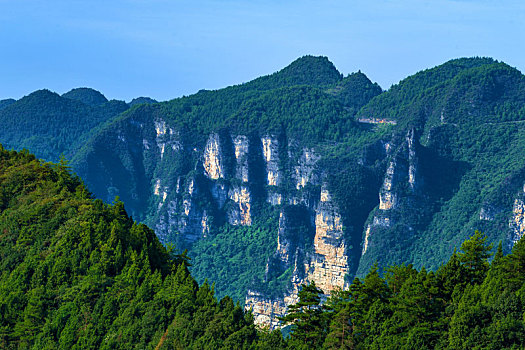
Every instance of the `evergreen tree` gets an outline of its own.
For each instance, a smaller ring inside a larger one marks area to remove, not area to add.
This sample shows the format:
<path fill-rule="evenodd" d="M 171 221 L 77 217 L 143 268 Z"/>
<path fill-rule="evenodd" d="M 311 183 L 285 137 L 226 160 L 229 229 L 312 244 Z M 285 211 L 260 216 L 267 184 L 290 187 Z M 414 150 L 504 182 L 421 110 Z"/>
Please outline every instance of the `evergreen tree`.
<path fill-rule="evenodd" d="M 320 304 L 321 298 L 323 291 L 315 286 L 315 281 L 310 284 L 305 284 L 301 285 L 301 289 L 298 294 L 299 301 L 295 304 L 289 305 L 286 316 L 280 319 L 284 324 L 293 323 L 291 339 L 296 340 L 298 344 L 314 348 L 320 347 L 326 335 L 327 329 L 327 319 Z"/>

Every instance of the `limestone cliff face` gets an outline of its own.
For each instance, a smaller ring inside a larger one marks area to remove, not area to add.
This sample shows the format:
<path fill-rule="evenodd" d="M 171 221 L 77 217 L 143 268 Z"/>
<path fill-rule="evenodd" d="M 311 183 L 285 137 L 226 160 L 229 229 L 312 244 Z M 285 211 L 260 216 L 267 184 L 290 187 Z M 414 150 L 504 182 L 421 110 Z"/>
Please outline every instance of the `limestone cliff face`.
<path fill-rule="evenodd" d="M 232 200 L 234 204 L 231 208 L 228 213 L 228 220 L 230 224 L 235 225 L 245 225 L 249 226 L 252 222 L 251 211 L 251 195 L 248 187 L 244 185 L 240 186 L 232 186 L 229 191 L 228 196 Z"/>
<path fill-rule="evenodd" d="M 270 186 L 277 186 L 281 184 L 281 173 L 279 169 L 279 144 L 277 138 L 272 136 L 265 136 L 261 138 L 263 154 L 263 158 L 265 163 L 266 163 L 267 183 Z"/>
<path fill-rule="evenodd" d="M 416 195 L 418 190 L 422 184 L 422 180 L 419 175 L 417 150 L 418 144 L 414 129 L 412 129 L 401 139 L 395 140 L 385 145 L 388 162 L 379 195 L 379 205 L 377 209 L 365 229 L 362 247 L 362 255 L 366 254 L 370 246 L 373 236 L 378 229 L 383 229 L 391 227 L 396 221 L 396 212 L 402 200 L 405 205 L 410 205 L 412 197 Z M 411 231 L 410 225 L 406 231 Z"/>
<path fill-rule="evenodd" d="M 169 201 L 165 207 L 159 207 L 159 211 L 163 215 L 159 215 L 157 223 L 155 227 L 157 233 L 162 240 L 169 241 L 170 237 L 170 233 L 182 234 L 187 242 L 194 242 L 209 233 L 210 228 L 206 209 L 200 207 L 197 203 L 195 199 L 198 195 L 200 190 L 196 182 L 195 177 L 189 180 L 185 191 L 179 191 L 179 195 L 182 192 L 181 200 L 174 199 Z"/>
<path fill-rule="evenodd" d="M 309 264 L 305 268 L 308 281 L 314 281 L 324 292 L 330 292 L 336 288 L 344 288 L 346 285 L 345 277 L 349 272 L 349 268 L 347 252 L 347 243 L 344 237 L 342 218 L 333 202 L 327 189 L 322 188 L 320 202 L 316 209 L 315 216 L 315 224 L 314 251 Z"/>
<path fill-rule="evenodd" d="M 248 151 L 249 153 L 249 142 L 248 137 L 242 135 L 237 135 L 233 140 L 234 145 L 235 149 L 234 149 L 236 161 L 235 177 L 243 182 L 247 183 L 249 180 Z"/>
<path fill-rule="evenodd" d="M 344 288 L 347 282 L 346 277 L 352 273 L 348 257 L 353 245 L 346 236 L 342 214 L 331 195 L 327 182 L 327 172 L 318 165 L 321 158 L 317 151 L 283 135 L 234 134 L 227 130 L 216 131 L 199 139 L 189 139 L 187 131 L 170 125 L 169 121 L 158 117 L 150 121 L 140 115 L 125 121 L 114 135 L 115 144 L 101 145 L 110 154 L 115 150 L 128 149 L 121 162 L 138 186 L 136 190 L 128 191 L 126 187 L 127 176 L 114 176 L 122 182 L 110 183 L 111 194 L 125 194 L 129 192 L 149 206 L 148 216 L 140 218 L 154 228 L 161 241 L 189 245 L 213 233 L 215 227 L 228 223 L 232 225 L 252 225 L 256 219 L 256 208 L 274 206 L 280 211 L 279 228 L 275 235 L 277 249 L 266 265 L 266 281 L 284 280 L 286 293 L 270 297 L 267 291 L 252 288 L 246 299 L 247 308 L 254 307 L 254 314 L 259 324 L 277 325 L 276 316 L 284 314 L 287 305 L 297 301 L 297 293 L 301 284 L 314 281 L 328 294 L 335 288 Z M 115 160 L 110 158 L 101 173 L 108 172 Z"/>
<path fill-rule="evenodd" d="M 511 247 L 522 238 L 525 233 L 525 184 L 515 200 L 513 205 L 511 217 L 509 221 L 509 225 L 511 232 L 509 242 L 509 246 Z"/>
<path fill-rule="evenodd" d="M 157 144 L 160 168 L 169 168 L 169 165 L 161 166 L 174 158 L 165 152 L 180 152 L 191 149 L 185 153 L 196 165 L 186 173 L 178 173 L 176 182 L 170 182 L 161 175 L 152 182 L 152 191 L 158 202 L 156 217 L 156 231 L 166 242 L 175 234 L 181 235 L 188 242 L 193 242 L 210 233 L 213 223 L 208 213 L 213 212 L 215 216 L 223 215 L 230 225 L 251 225 L 253 221 L 252 205 L 255 199 L 253 190 L 266 195 L 264 200 L 271 205 L 280 207 L 279 229 L 276 233 L 277 249 L 273 257 L 268 262 L 265 275 L 268 281 L 288 271 L 289 286 L 286 293 L 278 297 L 270 298 L 261 291 L 251 290 L 246 298 L 246 308 L 253 308 L 257 323 L 277 327 L 277 317 L 285 314 L 286 306 L 297 301 L 297 294 L 301 284 L 314 281 L 328 294 L 335 288 L 344 288 L 347 282 L 345 278 L 350 272 L 348 257 L 349 244 L 345 238 L 342 217 L 330 194 L 326 183 L 322 181 L 324 174 L 317 166 L 320 157 L 314 149 L 303 147 L 295 141 L 272 135 L 257 137 L 242 135 L 232 135 L 225 132 L 210 134 L 202 147 L 188 147 L 174 139 L 180 134 L 159 120 L 155 125 L 155 141 L 146 139 L 145 144 Z M 284 180 L 291 186 L 290 190 L 282 192 Z M 289 178 L 285 179 L 283 174 L 288 174 Z"/>
<path fill-rule="evenodd" d="M 509 225 L 511 227 L 512 233 L 509 241 L 512 246 L 524 236 L 525 230 L 525 202 L 521 199 L 517 198 L 514 203 L 513 207 L 512 216 Z"/>
<path fill-rule="evenodd" d="M 314 170 L 315 164 L 319 161 L 320 157 L 317 155 L 313 149 L 303 148 L 298 163 L 294 168 L 293 177 L 295 181 L 295 186 L 297 190 L 305 187 L 307 183 L 312 183 L 316 184 L 318 182 Z"/>
<path fill-rule="evenodd" d="M 218 134 L 215 133 L 210 135 L 207 142 L 204 150 L 203 159 L 203 166 L 206 176 L 211 179 L 214 180 L 225 177 L 225 169 L 223 157 L 223 151 L 221 146 L 220 139 Z"/>
<path fill-rule="evenodd" d="M 277 251 L 267 264 L 267 276 L 292 269 L 288 291 L 279 297 L 269 298 L 259 291 L 250 290 L 245 301 L 246 310 L 252 310 L 255 317 L 256 324 L 274 329 L 280 325 L 277 317 L 285 315 L 287 306 L 298 301 L 298 292 L 301 284 L 314 282 L 328 295 L 336 288 L 344 288 L 347 284 L 346 276 L 350 273 L 350 267 L 348 261 L 348 244 L 344 235 L 342 220 L 337 207 L 334 203 L 328 190 L 324 184 L 318 194 L 317 201 L 310 206 L 299 204 L 284 207 L 280 214 Z"/>

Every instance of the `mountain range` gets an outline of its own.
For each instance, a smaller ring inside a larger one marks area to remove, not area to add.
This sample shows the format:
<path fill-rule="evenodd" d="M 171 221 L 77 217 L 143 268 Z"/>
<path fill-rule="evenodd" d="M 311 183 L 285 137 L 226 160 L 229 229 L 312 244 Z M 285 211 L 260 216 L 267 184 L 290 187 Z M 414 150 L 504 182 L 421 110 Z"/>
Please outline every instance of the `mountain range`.
<path fill-rule="evenodd" d="M 96 197 L 110 203 L 118 196 L 132 217 L 152 227 L 162 243 L 187 251 L 192 260 L 191 273 L 201 284 L 207 277 L 219 296 L 229 295 L 252 309 L 257 323 L 276 327 L 287 306 L 297 301 L 300 284 L 314 281 L 325 293 L 348 286 L 355 276 L 364 276 L 376 262 L 383 267 L 403 263 L 436 271 L 476 229 L 485 233 L 492 244 L 501 241 L 506 254 L 523 234 L 525 227 L 525 76 L 514 68 L 490 58 L 462 58 L 416 73 L 385 91 L 359 71 L 344 77 L 326 57 L 303 56 L 278 72 L 247 83 L 213 91 L 202 90 L 193 95 L 159 103 L 144 97 L 128 102 L 107 100 L 100 92 L 85 88 L 75 89 L 61 96 L 46 90 L 37 91 L 21 99 L 0 101 L 0 141 L 5 148 L 28 149 L 42 159 L 57 161 L 63 154 Z"/>

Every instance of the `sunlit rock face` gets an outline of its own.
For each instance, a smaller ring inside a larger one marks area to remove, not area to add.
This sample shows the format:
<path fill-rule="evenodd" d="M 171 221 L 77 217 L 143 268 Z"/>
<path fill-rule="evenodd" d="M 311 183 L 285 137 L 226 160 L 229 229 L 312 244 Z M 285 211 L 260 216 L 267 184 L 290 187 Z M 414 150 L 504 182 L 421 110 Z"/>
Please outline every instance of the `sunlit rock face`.
<path fill-rule="evenodd" d="M 404 138 L 398 140 L 396 144 L 387 143 L 385 148 L 388 161 L 379 195 L 379 205 L 373 216 L 365 228 L 362 245 L 361 255 L 364 255 L 368 250 L 375 234 L 378 229 L 382 229 L 390 227 L 396 223 L 396 213 L 401 209 L 408 209 L 400 207 L 402 201 L 405 207 L 410 205 L 411 202 L 415 202 L 414 198 L 417 196 L 422 185 L 422 181 L 419 171 L 419 162 L 417 152 L 418 144 L 414 129 L 410 129 L 406 134 Z M 407 225 L 406 232 L 411 232 L 412 228 Z"/>
<path fill-rule="evenodd" d="M 347 253 L 348 245 L 344 237 L 342 219 L 337 207 L 334 203 L 327 188 L 323 186 L 313 207 L 307 207 L 302 204 L 290 206 L 282 209 L 280 214 L 277 250 L 268 265 L 267 270 L 271 267 L 283 270 L 292 269 L 288 291 L 279 297 L 273 298 L 266 297 L 258 291 L 250 290 L 245 301 L 245 308 L 253 312 L 256 324 L 272 329 L 281 326 L 277 318 L 285 314 L 287 306 L 298 301 L 298 292 L 301 284 L 315 282 L 317 286 L 325 292 L 325 298 L 336 288 L 344 288 L 347 284 L 346 277 L 350 270 Z M 294 218 L 298 215 L 312 217 L 311 221 L 307 220 L 299 224 Z M 313 249 L 304 249 L 313 244 Z"/>
<path fill-rule="evenodd" d="M 277 186 L 281 184 L 281 176 L 279 168 L 279 146 L 277 138 L 270 136 L 265 136 L 261 138 L 261 142 L 263 150 L 263 158 L 266 164 L 267 180 L 267 184 L 271 186 Z"/>
<path fill-rule="evenodd" d="M 525 199 L 524 201 L 525 193 L 525 184 L 515 200 L 513 205 L 511 217 L 509 221 L 509 225 L 511 232 L 509 243 L 510 247 L 511 247 L 522 238 L 525 232 Z"/>
<path fill-rule="evenodd" d="M 228 214 L 228 219 L 230 224 L 235 225 L 243 225 L 247 226 L 251 225 L 252 221 L 251 212 L 251 197 L 250 192 L 248 187 L 244 186 L 233 186 L 230 190 L 228 194 L 230 199 L 232 200 L 234 204 L 231 208 Z"/>
<path fill-rule="evenodd" d="M 243 135 L 237 135 L 233 140 L 236 162 L 235 177 L 243 182 L 249 182 L 249 169 L 248 160 L 249 144 L 248 137 Z"/>
<path fill-rule="evenodd" d="M 224 167 L 223 155 L 221 147 L 219 135 L 217 134 L 211 134 L 209 137 L 204 150 L 203 162 L 203 166 L 206 176 L 212 180 L 216 180 L 220 178 L 224 178 L 225 174 Z"/>

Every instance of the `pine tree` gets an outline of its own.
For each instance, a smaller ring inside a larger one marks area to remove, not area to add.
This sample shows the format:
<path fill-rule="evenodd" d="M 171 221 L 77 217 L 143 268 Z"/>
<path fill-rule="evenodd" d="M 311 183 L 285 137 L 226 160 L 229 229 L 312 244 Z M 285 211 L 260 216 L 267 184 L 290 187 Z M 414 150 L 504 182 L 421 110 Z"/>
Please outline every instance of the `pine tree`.
<path fill-rule="evenodd" d="M 492 245 L 486 245 L 487 237 L 477 230 L 476 230 L 473 236 L 464 242 L 461 246 L 462 251 L 458 255 L 459 260 L 466 269 L 467 280 L 471 283 L 478 284 L 482 283 L 489 268 L 488 258 L 491 256 L 490 251 L 492 249 Z"/>
<path fill-rule="evenodd" d="M 308 285 L 303 284 L 298 294 L 299 302 L 295 304 L 288 306 L 288 311 L 287 315 L 280 319 L 284 324 L 293 323 L 293 328 L 292 339 L 297 340 L 303 344 L 314 348 L 318 347 L 323 343 L 327 330 L 327 318 L 322 309 L 320 302 L 323 291 L 315 286 L 315 281 Z"/>

